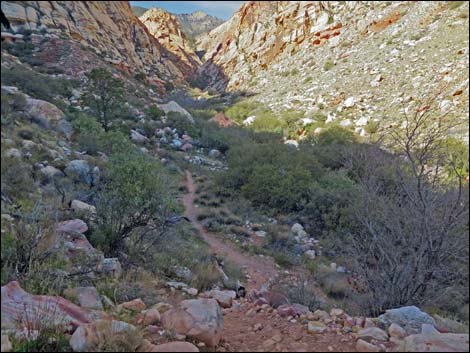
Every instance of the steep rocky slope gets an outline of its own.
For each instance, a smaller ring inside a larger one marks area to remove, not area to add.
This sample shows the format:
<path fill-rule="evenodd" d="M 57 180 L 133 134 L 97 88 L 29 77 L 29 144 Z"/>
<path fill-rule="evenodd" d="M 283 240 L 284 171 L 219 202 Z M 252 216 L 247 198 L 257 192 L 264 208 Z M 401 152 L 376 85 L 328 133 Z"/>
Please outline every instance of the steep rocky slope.
<path fill-rule="evenodd" d="M 256 100 L 265 103 L 277 111 L 292 109 L 305 113 L 306 117 L 312 117 L 319 113 L 328 118 L 327 123 L 335 121 L 365 134 L 364 127 L 371 119 L 381 120 L 396 113 L 404 100 L 409 107 L 418 96 L 428 97 L 443 89 L 445 98 L 439 102 L 443 111 L 452 111 L 456 116 L 468 118 L 468 2 L 336 2 L 290 1 L 262 2 L 251 1 L 242 6 L 230 20 L 199 39 L 197 48 L 206 52 L 200 78 L 212 88 L 249 91 L 256 94 Z"/>
<path fill-rule="evenodd" d="M 132 12 L 138 17 L 139 17 L 145 13 L 148 9 L 143 7 L 137 6 L 131 6 Z"/>
<path fill-rule="evenodd" d="M 115 65 L 123 70 L 136 73 L 141 71 L 148 77 L 153 77 L 167 81 L 171 79 L 173 83 L 185 83 L 183 71 L 179 69 L 179 58 L 167 52 L 163 46 L 150 34 L 146 28 L 134 15 L 128 2 L 124 1 L 104 1 L 96 2 L 76 1 L 72 2 L 66 1 L 4 1 L 1 5 L 3 11 L 14 30 L 35 30 L 47 33 L 49 41 L 60 40 L 70 40 L 97 54 L 105 61 Z"/>
<path fill-rule="evenodd" d="M 177 14 L 176 17 L 180 24 L 183 32 L 190 38 L 194 39 L 198 36 L 209 32 L 223 23 L 224 21 L 214 16 L 209 15 L 202 11 L 196 11 L 189 14 Z"/>
<path fill-rule="evenodd" d="M 180 61 L 180 68 L 187 74 L 194 72 L 201 64 L 200 60 L 191 47 L 188 39 L 181 29 L 176 16 L 162 9 L 154 7 L 146 12 L 141 16 L 139 18 L 149 31 L 158 41 L 162 45 L 170 52 L 176 55 Z"/>

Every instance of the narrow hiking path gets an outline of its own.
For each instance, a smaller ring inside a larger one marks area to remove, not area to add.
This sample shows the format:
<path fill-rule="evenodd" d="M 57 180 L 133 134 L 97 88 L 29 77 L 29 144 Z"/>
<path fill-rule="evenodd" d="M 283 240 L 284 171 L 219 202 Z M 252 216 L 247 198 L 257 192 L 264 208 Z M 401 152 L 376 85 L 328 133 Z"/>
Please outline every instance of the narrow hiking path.
<path fill-rule="evenodd" d="M 245 270 L 250 277 L 246 286 L 247 290 L 255 289 L 259 289 L 261 285 L 267 283 L 277 275 L 278 271 L 273 260 L 269 258 L 262 258 L 258 256 L 251 256 L 242 252 L 233 244 L 229 240 L 225 241 L 215 234 L 208 232 L 202 224 L 197 220 L 198 210 L 195 206 L 194 202 L 196 195 L 196 187 L 190 172 L 186 170 L 186 184 L 188 191 L 183 200 L 186 212 L 186 216 L 204 239 L 211 247 L 214 253 L 222 258 L 227 258 Z"/>
<path fill-rule="evenodd" d="M 222 310 L 224 318 L 224 330 L 221 343 L 217 348 L 217 352 L 289 352 L 293 351 L 300 352 L 325 352 L 329 351 L 344 352 L 355 352 L 355 341 L 350 334 L 344 334 L 340 331 L 314 335 L 308 333 L 305 323 L 300 320 L 281 318 L 273 308 L 256 307 L 243 298 L 233 304 L 232 308 Z M 211 247 L 214 253 L 223 258 L 227 258 L 244 269 L 250 277 L 245 285 L 248 291 L 255 289 L 259 290 L 261 286 L 277 276 L 278 271 L 274 262 L 271 258 L 254 256 L 244 253 L 228 240 L 224 241 L 217 235 L 207 231 L 197 218 L 199 211 L 194 204 L 196 193 L 196 187 L 190 172 L 186 170 L 186 184 L 188 192 L 183 199 L 187 217 L 203 238 Z"/>

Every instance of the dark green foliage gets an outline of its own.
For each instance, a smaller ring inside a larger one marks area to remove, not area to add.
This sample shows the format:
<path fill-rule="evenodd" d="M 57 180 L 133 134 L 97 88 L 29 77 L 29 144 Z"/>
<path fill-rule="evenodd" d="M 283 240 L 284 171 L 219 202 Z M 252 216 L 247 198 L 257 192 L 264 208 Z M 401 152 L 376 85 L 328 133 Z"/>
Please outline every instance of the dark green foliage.
<path fill-rule="evenodd" d="M 87 74 L 88 82 L 82 97 L 82 102 L 88 106 L 106 131 L 108 131 L 110 126 L 111 121 L 121 116 L 123 107 L 123 83 L 121 80 L 114 78 L 112 73 L 105 69 L 94 69 Z"/>
<path fill-rule="evenodd" d="M 166 218 L 175 211 L 175 204 L 169 190 L 171 184 L 165 176 L 162 166 L 150 157 L 137 151 L 124 153 L 117 153 L 110 157 L 105 176 L 106 181 L 103 189 L 99 196 L 97 207 L 99 222 L 98 230 L 93 235 L 92 240 L 108 254 L 115 254 L 123 245 L 123 240 L 131 236 L 132 232 L 140 227 L 151 226 L 157 229 L 164 226 Z"/>
<path fill-rule="evenodd" d="M 161 118 L 161 117 L 165 115 L 165 112 L 162 110 L 156 105 L 152 105 L 147 109 L 146 114 L 147 117 L 152 120 L 157 120 Z"/>
<path fill-rule="evenodd" d="M 30 70 L 24 67 L 14 66 L 12 69 L 1 68 L 1 79 L 3 85 L 15 86 L 25 93 L 30 95 L 35 98 L 45 100 L 55 104 L 59 102 L 54 99 L 57 95 L 65 97 L 70 97 L 72 94 L 72 88 L 77 85 L 77 81 L 60 78 L 53 78 L 48 75 L 41 74 L 35 71 Z"/>

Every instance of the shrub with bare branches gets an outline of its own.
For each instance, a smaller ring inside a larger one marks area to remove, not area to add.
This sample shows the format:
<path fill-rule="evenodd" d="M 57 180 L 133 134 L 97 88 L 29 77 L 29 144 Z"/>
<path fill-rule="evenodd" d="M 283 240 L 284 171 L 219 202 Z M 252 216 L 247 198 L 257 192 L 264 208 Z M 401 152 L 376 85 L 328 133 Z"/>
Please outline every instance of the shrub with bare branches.
<path fill-rule="evenodd" d="M 404 111 L 403 129 L 387 131 L 391 144 L 388 149 L 393 150 L 394 155 L 375 147 L 362 148 L 360 152 L 351 153 L 349 160 L 352 171 L 361 191 L 354 212 L 359 226 L 351 232 L 351 254 L 356 264 L 356 270 L 370 296 L 368 311 L 377 314 L 388 308 L 411 304 L 427 304 L 450 288 L 461 296 L 463 302 L 468 302 L 468 209 L 469 203 L 467 173 L 457 166 L 462 164 L 448 153 L 446 141 L 457 126 L 454 120 L 438 109 L 438 95 L 425 102 L 420 101 L 412 113 Z M 451 167 L 452 173 L 446 175 L 445 170 Z"/>

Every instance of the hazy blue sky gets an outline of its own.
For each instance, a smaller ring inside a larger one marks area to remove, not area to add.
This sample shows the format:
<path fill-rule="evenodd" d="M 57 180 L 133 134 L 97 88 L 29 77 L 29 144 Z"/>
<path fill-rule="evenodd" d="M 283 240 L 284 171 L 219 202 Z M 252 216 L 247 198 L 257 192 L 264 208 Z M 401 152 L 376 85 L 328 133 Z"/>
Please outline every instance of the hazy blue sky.
<path fill-rule="evenodd" d="M 201 10 L 211 15 L 224 19 L 228 19 L 245 1 L 130 1 L 132 6 L 140 6 L 146 8 L 157 7 L 162 8 L 172 13 L 178 14 L 179 13 L 190 13 L 199 10 Z"/>

